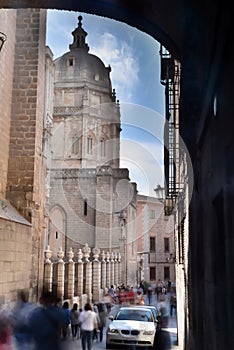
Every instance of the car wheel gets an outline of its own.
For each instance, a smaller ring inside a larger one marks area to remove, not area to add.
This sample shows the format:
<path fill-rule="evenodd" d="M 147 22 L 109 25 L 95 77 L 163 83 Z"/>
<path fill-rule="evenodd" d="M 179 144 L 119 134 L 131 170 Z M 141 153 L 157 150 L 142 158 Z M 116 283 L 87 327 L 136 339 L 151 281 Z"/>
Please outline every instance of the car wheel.
<path fill-rule="evenodd" d="M 108 343 L 106 343 L 106 349 L 112 349 L 113 347 L 113 345 Z"/>

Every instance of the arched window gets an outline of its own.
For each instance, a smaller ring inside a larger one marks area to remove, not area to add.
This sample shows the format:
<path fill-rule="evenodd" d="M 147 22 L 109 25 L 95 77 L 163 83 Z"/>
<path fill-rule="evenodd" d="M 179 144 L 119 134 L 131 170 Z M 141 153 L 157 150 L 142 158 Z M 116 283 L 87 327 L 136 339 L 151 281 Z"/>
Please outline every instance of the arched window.
<path fill-rule="evenodd" d="M 74 154 L 78 154 L 79 150 L 79 144 L 78 140 L 79 142 L 77 135 L 74 135 L 72 138 L 72 148 L 71 153 Z"/>
<path fill-rule="evenodd" d="M 87 216 L 88 209 L 87 200 L 86 198 L 84 201 L 84 215 Z"/>
<path fill-rule="evenodd" d="M 87 141 L 87 152 L 88 154 L 92 154 L 93 144 L 93 140 L 91 136 L 88 136 Z"/>
<path fill-rule="evenodd" d="M 105 157 L 106 153 L 106 146 L 105 139 L 101 139 L 100 142 L 100 149 L 101 157 Z"/>
<path fill-rule="evenodd" d="M 66 215 L 64 211 L 61 207 L 57 206 L 54 207 L 53 207 L 49 214 L 49 228 L 48 232 L 49 232 L 47 244 L 50 245 L 51 248 L 53 252 L 53 256 L 57 256 L 57 252 L 61 246 L 64 252 L 66 249 L 65 244 L 66 238 L 65 240 L 66 234 Z"/>

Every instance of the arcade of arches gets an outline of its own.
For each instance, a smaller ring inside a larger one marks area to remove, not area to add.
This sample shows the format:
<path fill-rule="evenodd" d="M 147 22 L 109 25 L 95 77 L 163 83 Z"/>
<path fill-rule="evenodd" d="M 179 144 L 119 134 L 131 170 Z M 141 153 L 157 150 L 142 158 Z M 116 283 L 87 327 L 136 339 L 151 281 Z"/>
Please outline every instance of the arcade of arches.
<path fill-rule="evenodd" d="M 11 264 L 11 259 L 16 259 L 17 253 L 12 256 L 13 248 L 16 253 L 18 247 L 8 244 L 13 237 L 25 245 L 18 258 L 21 262 L 19 269 L 27 268 L 28 256 L 32 256 L 31 286 L 32 295 L 37 296 L 41 289 L 43 265 L 43 252 L 41 238 L 43 234 L 43 218 L 40 185 L 42 180 L 41 147 L 42 124 L 40 120 L 44 98 L 41 92 L 44 84 L 42 72 L 44 68 L 41 59 L 41 39 L 45 38 L 45 21 L 47 8 L 84 12 L 107 17 L 124 22 L 147 33 L 163 44 L 176 60 L 181 62 L 180 104 L 179 113 L 180 135 L 185 143 L 190 157 L 194 176 L 194 181 L 184 177 L 186 183 L 185 204 L 186 215 L 183 224 L 175 228 L 178 239 L 186 235 L 186 250 L 182 252 L 183 258 L 177 262 L 178 318 L 179 349 L 198 350 L 216 350 L 233 348 L 234 336 L 232 329 L 232 312 L 234 308 L 234 286 L 233 273 L 234 259 L 233 216 L 231 210 L 234 188 L 234 168 L 232 158 L 234 147 L 234 141 L 232 127 L 232 115 L 234 108 L 234 100 L 232 94 L 234 72 L 233 68 L 234 54 L 232 33 L 231 10 L 217 1 L 208 0 L 204 2 L 177 0 L 179 1 L 148 0 L 144 1 L 100 0 L 81 1 L 63 0 L 0 0 L 0 8 L 5 9 L 17 9 L 14 22 L 8 19 L 6 12 L 0 14 L 0 31 L 7 32 L 8 50 L 2 50 L 0 60 L 1 141 L 0 158 L 0 190 L 2 198 L 9 200 L 12 205 L 4 212 L 4 199 L 1 203 L 1 210 L 7 216 L 0 220 L 1 244 L 1 299 L 4 294 L 2 283 L 7 277 L 2 272 L 14 268 Z M 22 76 L 17 68 L 22 62 L 33 57 L 37 59 L 32 62 L 31 70 L 32 84 L 30 108 L 26 115 L 29 131 L 24 131 L 21 139 L 17 144 L 15 136 L 20 122 L 26 122 L 21 107 L 25 110 L 30 107 L 25 104 L 18 106 L 18 96 L 29 96 L 26 90 L 27 78 Z M 29 26 L 31 20 L 27 14 L 29 6 L 33 15 L 34 29 Z M 32 252 L 26 239 L 30 234 L 33 238 Z M 21 47 L 22 39 L 28 46 L 25 52 Z M 17 218 L 17 214 L 14 209 L 22 215 L 22 219 Z M 8 223 L 9 215 L 15 219 Z"/>

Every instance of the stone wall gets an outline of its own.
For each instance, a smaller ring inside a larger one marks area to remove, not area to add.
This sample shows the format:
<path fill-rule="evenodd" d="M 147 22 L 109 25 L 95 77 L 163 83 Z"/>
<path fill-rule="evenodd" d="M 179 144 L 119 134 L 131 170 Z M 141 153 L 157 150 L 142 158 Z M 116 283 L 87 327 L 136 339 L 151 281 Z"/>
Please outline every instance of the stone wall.
<path fill-rule="evenodd" d="M 30 281 L 32 270 L 32 248 L 31 225 L 23 221 L 17 222 L 10 219 L 6 219 L 0 218 L 0 305 L 12 301 L 16 296 L 16 291 L 23 290 L 29 291 L 30 299 L 35 300 L 36 296 L 34 295 Z M 1 202 L 1 208 L 3 203 Z"/>
<path fill-rule="evenodd" d="M 21 284 L 16 282 L 18 277 L 24 288 L 26 280 L 32 296 L 37 297 L 41 290 L 43 281 L 43 257 L 44 241 L 43 233 L 44 219 L 44 188 L 45 168 L 42 153 L 42 138 L 44 110 L 45 41 L 46 19 L 46 10 L 22 9 L 18 10 L 0 10 L 0 20 L 1 26 L 0 30 L 6 34 L 7 38 L 0 54 L 0 92 L 1 114 L 0 118 L 1 128 L 0 141 L 2 146 L 0 150 L 0 196 L 3 201 L 7 199 L 22 216 L 27 223 L 31 223 L 30 228 L 23 226 L 13 230 L 23 235 L 22 244 L 19 237 L 16 238 L 17 254 L 12 253 L 8 256 L 12 258 L 11 266 L 14 277 L 9 272 L 3 276 L 4 285 L 3 289 L 4 301 L 12 297 L 11 285 L 21 289 Z M 7 223 L 2 229 L 2 234 L 7 236 L 8 228 L 12 225 L 11 218 L 5 217 Z M 2 251 L 9 251 L 9 243 L 7 239 L 3 239 L 1 246 Z M 32 260 L 22 264 L 21 258 L 27 252 Z M 6 256 L 2 255 L 1 260 L 2 264 L 7 263 Z M 25 250 L 25 240 L 30 246 Z M 24 235 L 30 236 L 30 238 L 24 239 Z M 26 272 L 22 276 L 21 271 Z"/>
<path fill-rule="evenodd" d="M 1 130 L 0 137 L 0 144 L 2 145 L 0 148 L 0 197 L 5 197 L 7 177 L 8 160 L 9 150 L 10 119 L 11 109 L 12 86 L 13 78 L 14 49 L 15 41 L 16 14 L 16 10 L 0 10 L 0 31 L 6 33 L 7 39 L 4 44 L 0 53 L 0 104 L 1 108 L 0 119 Z"/>

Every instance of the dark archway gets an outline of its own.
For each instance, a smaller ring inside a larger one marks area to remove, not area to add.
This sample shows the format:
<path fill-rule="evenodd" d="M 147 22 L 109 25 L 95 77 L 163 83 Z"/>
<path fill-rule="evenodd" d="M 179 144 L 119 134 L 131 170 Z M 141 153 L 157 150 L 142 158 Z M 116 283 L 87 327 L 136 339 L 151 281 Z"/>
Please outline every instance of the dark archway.
<path fill-rule="evenodd" d="M 225 348 L 232 348 L 234 343 L 234 334 L 232 330 L 232 311 L 234 307 L 234 282 L 233 277 L 234 256 L 233 233 L 234 221 L 231 209 L 233 201 L 234 185 L 233 153 L 234 147 L 232 124 L 234 106 L 233 91 L 234 69 L 233 71 L 234 51 L 233 45 L 231 9 L 217 1 L 198 2 L 194 1 L 135 1 L 83 1 L 75 2 L 71 0 L 63 1 L 35 1 L 0 0 L 0 8 L 49 8 L 79 11 L 104 16 L 124 22 L 147 33 L 163 44 L 182 64 L 180 114 L 180 133 L 189 150 L 195 172 L 195 186 L 187 220 L 189 241 L 188 268 L 188 275 L 184 276 L 187 280 L 189 312 L 186 316 L 185 339 L 185 349 L 218 350 Z M 185 312 L 182 307 L 178 312 Z M 216 106 L 214 111 L 214 101 Z"/>

